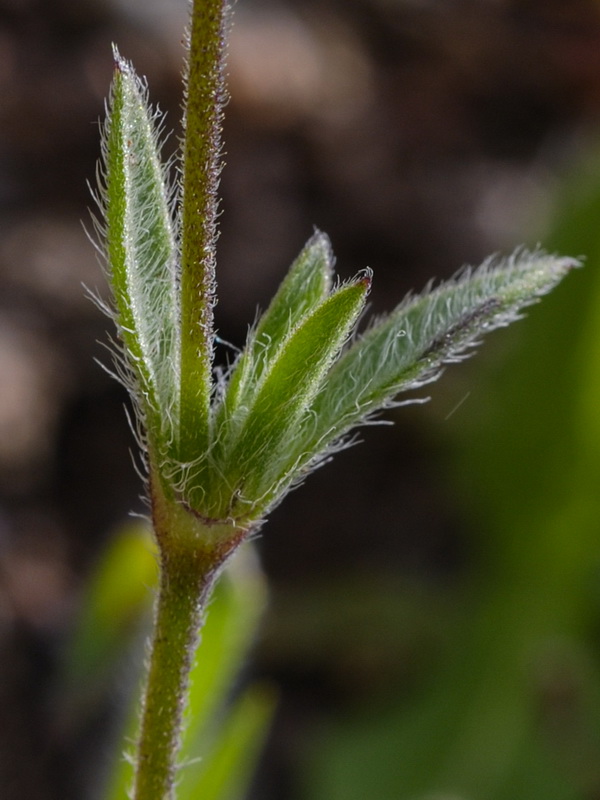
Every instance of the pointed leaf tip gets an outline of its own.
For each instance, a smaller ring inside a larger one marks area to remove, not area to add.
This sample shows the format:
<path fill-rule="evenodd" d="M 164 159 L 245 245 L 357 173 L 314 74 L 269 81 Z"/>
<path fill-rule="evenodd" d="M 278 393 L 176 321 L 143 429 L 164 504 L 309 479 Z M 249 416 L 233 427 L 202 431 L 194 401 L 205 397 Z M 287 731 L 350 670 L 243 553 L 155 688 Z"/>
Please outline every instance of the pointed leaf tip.
<path fill-rule="evenodd" d="M 507 258 L 490 257 L 477 269 L 465 268 L 455 277 L 433 288 L 429 287 L 422 295 L 411 295 L 400 304 L 394 312 L 372 327 L 347 350 L 332 368 L 311 405 L 311 415 L 306 417 L 305 436 L 289 461 L 296 468 L 305 464 L 337 441 L 353 427 L 362 423 L 373 413 L 392 404 L 397 393 L 418 387 L 438 377 L 444 363 L 463 359 L 480 340 L 482 334 L 507 325 L 521 317 L 521 312 L 551 290 L 572 270 L 581 266 L 581 259 L 551 256 L 539 250 L 531 252 L 521 248 Z"/>
<path fill-rule="evenodd" d="M 292 264 L 280 287 L 254 329 L 250 331 L 245 349 L 232 371 L 227 390 L 216 419 L 216 428 L 220 433 L 218 447 L 227 447 L 226 438 L 231 438 L 257 394 L 273 363 L 286 343 L 298 327 L 328 296 L 332 286 L 334 257 L 329 237 L 317 229 Z"/>
<path fill-rule="evenodd" d="M 118 49 L 117 45 L 113 43 L 112 47 L 113 65 L 115 72 L 124 73 L 131 73 L 132 69 L 128 62 L 122 57 Z"/>

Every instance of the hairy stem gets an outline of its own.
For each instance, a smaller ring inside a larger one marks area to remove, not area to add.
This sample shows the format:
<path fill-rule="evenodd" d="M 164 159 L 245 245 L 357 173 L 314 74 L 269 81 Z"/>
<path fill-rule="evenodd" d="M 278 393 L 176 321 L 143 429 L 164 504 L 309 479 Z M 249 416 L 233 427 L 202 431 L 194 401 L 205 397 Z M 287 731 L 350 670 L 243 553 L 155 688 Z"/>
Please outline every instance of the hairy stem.
<path fill-rule="evenodd" d="M 143 703 L 140 735 L 137 748 L 133 800 L 174 800 L 177 758 L 181 740 L 183 713 L 186 705 L 189 675 L 210 596 L 223 564 L 248 533 L 245 529 L 212 520 L 200 520 L 177 502 L 166 498 L 156 481 L 152 488 L 153 521 L 156 537 L 160 547 L 160 575 L 150 656 Z"/>
<path fill-rule="evenodd" d="M 193 559 L 186 553 L 170 554 L 162 559 L 160 584 L 153 637 L 136 768 L 134 800 L 166 800 L 174 796 L 176 757 L 180 741 L 183 714 L 189 673 L 206 603 L 214 581 L 214 575 L 199 573 Z"/>
<path fill-rule="evenodd" d="M 194 0 L 188 41 L 187 89 L 183 144 L 181 230 L 181 332 L 180 461 L 192 461 L 205 453 L 208 438 L 213 337 L 213 315 L 218 202 L 217 195 L 221 164 L 221 131 L 223 111 L 226 95 L 224 76 L 225 44 L 229 6 L 228 0 Z"/>

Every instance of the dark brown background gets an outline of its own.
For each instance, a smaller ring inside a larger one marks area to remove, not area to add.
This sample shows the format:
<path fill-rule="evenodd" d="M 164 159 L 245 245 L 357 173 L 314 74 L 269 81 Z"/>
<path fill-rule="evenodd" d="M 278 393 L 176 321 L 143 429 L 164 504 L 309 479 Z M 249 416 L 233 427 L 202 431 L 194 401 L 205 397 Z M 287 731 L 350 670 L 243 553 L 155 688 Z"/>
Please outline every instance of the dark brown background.
<path fill-rule="evenodd" d="M 257 306 L 264 307 L 291 260 L 316 225 L 330 234 L 344 278 L 367 265 L 375 269 L 372 310 L 389 309 L 410 289 L 520 241 L 544 214 L 544 197 L 555 173 L 570 157 L 580 131 L 596 128 L 600 106 L 600 6 L 591 0 L 448 0 L 442 3 L 405 0 L 239 0 L 232 39 L 219 271 L 218 327 L 223 338 L 240 345 Z M 168 112 L 168 126 L 177 126 L 180 98 L 181 32 L 187 10 L 184 0 L 157 2 L 93 0 L 2 0 L 0 7 L 0 790 L 3 800 L 45 800 L 83 797 L 101 750 L 102 724 L 83 742 L 53 741 L 47 701 L 57 662 L 84 581 L 111 532 L 138 503 L 140 487 L 129 457 L 131 439 L 123 413 L 124 393 L 95 365 L 108 323 L 85 297 L 80 283 L 103 290 L 103 276 L 83 231 L 98 152 L 98 125 L 111 76 L 111 41 L 148 77 L 152 99 Z M 413 407 L 393 415 L 398 425 L 367 430 L 364 443 L 318 473 L 273 514 L 260 542 L 264 565 L 283 607 L 307 587 L 338 579 L 357 568 L 445 581 L 469 559 L 456 509 L 444 483 L 433 429 L 457 400 L 439 385 L 434 411 Z M 308 648 L 305 659 L 289 656 L 272 641 L 257 653 L 258 670 L 282 682 L 283 697 L 270 769 L 262 768 L 261 798 L 290 798 L 294 780 L 293 744 L 308 733 L 313 716 L 345 704 L 348 694 L 368 690 L 369 666 L 362 687 L 346 681 L 337 656 Z"/>

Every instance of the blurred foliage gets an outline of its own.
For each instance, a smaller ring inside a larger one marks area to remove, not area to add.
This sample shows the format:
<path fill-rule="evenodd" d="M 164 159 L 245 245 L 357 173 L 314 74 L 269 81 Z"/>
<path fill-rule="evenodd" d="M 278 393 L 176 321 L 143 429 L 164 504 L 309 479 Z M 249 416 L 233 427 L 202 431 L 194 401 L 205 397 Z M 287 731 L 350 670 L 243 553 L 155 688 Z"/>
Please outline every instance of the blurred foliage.
<path fill-rule="evenodd" d="M 600 611 L 600 382 L 600 152 L 589 153 L 578 170 L 558 186 L 553 224 L 542 239 L 551 250 L 586 256 L 587 267 L 540 308 L 531 310 L 529 322 L 506 334 L 502 359 L 477 358 L 468 405 L 450 417 L 446 426 L 448 475 L 463 509 L 478 562 L 461 613 L 451 618 L 440 605 L 439 616 L 451 625 L 451 635 L 439 639 L 437 652 L 422 669 L 416 690 L 383 707 L 362 708 L 332 723 L 318 742 L 305 796 L 311 800 L 430 798 L 460 800 L 591 800 L 600 794 L 600 664 L 598 638 Z"/>
<path fill-rule="evenodd" d="M 253 553 L 248 548 L 235 559 L 221 579 L 212 601 L 191 676 L 190 700 L 181 761 L 183 767 L 179 780 L 178 800 L 191 800 L 200 796 L 208 800 L 234 800 L 244 797 L 273 712 L 274 694 L 268 687 L 250 684 L 231 694 L 253 639 L 265 604 L 265 587 Z M 139 524 L 121 530 L 99 562 L 85 595 L 79 619 L 66 655 L 63 678 L 56 704 L 60 710 L 63 733 L 68 728 L 72 734 L 85 728 L 110 691 L 115 672 L 123 672 L 124 654 L 129 664 L 129 710 L 123 721 L 124 736 L 116 736 L 113 763 L 104 767 L 105 779 L 92 786 L 90 797 L 106 800 L 124 800 L 132 783 L 133 766 L 123 754 L 136 735 L 139 700 L 135 685 L 141 674 L 144 635 L 149 627 L 150 606 L 157 575 L 155 554 L 146 528 Z"/>

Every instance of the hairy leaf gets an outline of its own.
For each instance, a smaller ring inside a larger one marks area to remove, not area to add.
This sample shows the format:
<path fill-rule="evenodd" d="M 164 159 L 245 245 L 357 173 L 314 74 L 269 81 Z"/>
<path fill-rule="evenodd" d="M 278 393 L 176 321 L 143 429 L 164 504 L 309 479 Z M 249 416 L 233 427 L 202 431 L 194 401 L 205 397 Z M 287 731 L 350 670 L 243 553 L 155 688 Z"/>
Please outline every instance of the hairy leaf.
<path fill-rule="evenodd" d="M 340 288 L 324 301 L 299 325 L 281 348 L 262 384 L 250 409 L 245 423 L 231 450 L 225 453 L 225 459 L 220 470 L 225 477 L 227 487 L 221 500 L 232 497 L 240 502 L 240 507 L 262 505 L 265 496 L 272 496 L 280 479 L 281 462 L 287 458 L 291 442 L 297 434 L 298 422 L 316 394 L 327 371 L 339 352 L 363 308 L 370 285 L 370 277 L 366 276 Z M 229 515 L 232 510 L 229 506 L 224 512 Z"/>
<path fill-rule="evenodd" d="M 328 237 L 317 230 L 307 243 L 298 257 L 294 262 L 267 310 L 261 317 L 255 330 L 250 332 L 246 346 L 231 374 L 215 425 L 216 435 L 221 442 L 223 437 L 232 434 L 242 421 L 265 376 L 284 343 L 312 310 L 325 299 L 331 288 L 333 272 L 333 255 Z"/>
<path fill-rule="evenodd" d="M 100 204 L 104 215 L 105 250 L 109 268 L 116 312 L 115 316 L 124 351 L 123 361 L 134 376 L 134 395 L 141 406 L 142 414 L 154 418 L 154 423 L 148 426 L 148 433 L 156 436 L 161 428 L 162 444 L 173 437 L 172 421 L 176 415 L 178 376 L 178 304 L 176 290 L 176 247 L 170 208 L 171 199 L 164 170 L 159 159 L 157 115 L 148 108 L 145 88 L 127 62 L 115 52 L 115 70 L 103 140 L 104 163 L 101 168 Z"/>
<path fill-rule="evenodd" d="M 453 279 L 420 296 L 409 296 L 393 313 L 376 324 L 345 353 L 331 370 L 304 421 L 304 431 L 293 457 L 305 463 L 369 415 L 390 404 L 399 392 L 416 388 L 438 377 L 443 364 L 463 358 L 483 334 L 506 325 L 519 318 L 520 311 L 553 288 L 578 262 L 569 258 L 560 258 L 541 253 L 520 250 L 507 259 L 488 259 L 478 270 L 465 269 Z"/>

